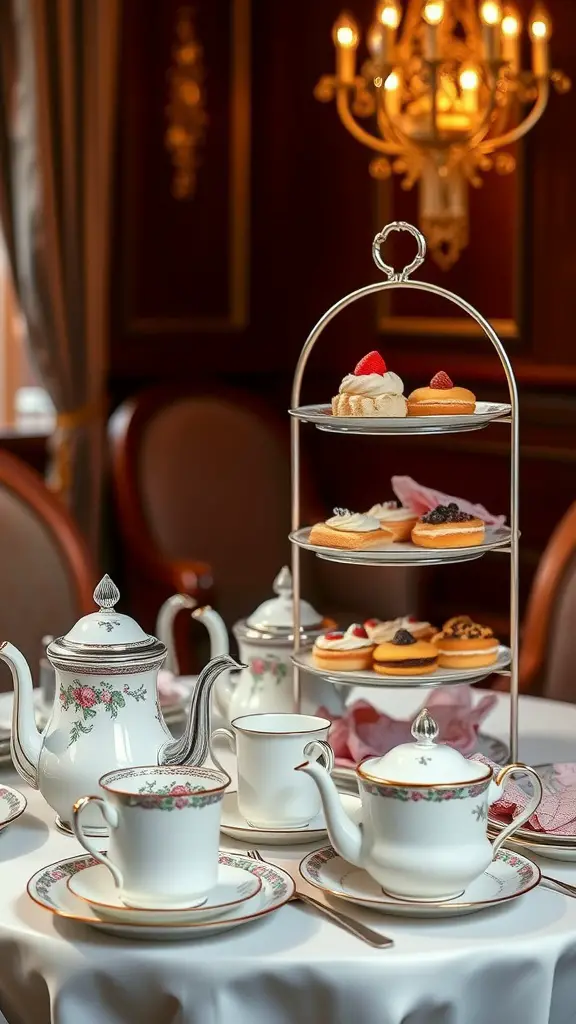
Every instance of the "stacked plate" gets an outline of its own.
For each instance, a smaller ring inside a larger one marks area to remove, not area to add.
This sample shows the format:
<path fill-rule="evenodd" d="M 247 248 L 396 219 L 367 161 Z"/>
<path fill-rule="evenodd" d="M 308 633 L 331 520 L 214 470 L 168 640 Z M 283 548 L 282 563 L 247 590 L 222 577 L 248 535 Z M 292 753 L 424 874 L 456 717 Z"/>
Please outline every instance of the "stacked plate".
<path fill-rule="evenodd" d="M 563 834 L 537 831 L 524 827 L 519 828 L 510 839 L 506 841 L 506 845 L 518 850 L 523 850 L 531 855 L 559 861 L 576 862 L 576 820 L 571 833 Z M 570 783 L 565 780 L 571 775 L 574 780 L 571 785 L 576 787 L 576 764 L 544 764 L 535 766 L 543 784 L 544 792 L 560 796 Z M 497 837 L 506 824 L 489 815 L 488 824 L 489 835 Z M 518 783 L 527 793 L 531 793 L 530 783 L 519 779 Z"/>
<path fill-rule="evenodd" d="M 179 910 L 138 908 L 128 907 L 119 900 L 111 874 L 106 867 L 88 855 L 78 855 L 60 860 L 42 868 L 28 881 L 27 892 L 36 904 L 59 917 L 89 925 L 97 930 L 128 938 L 168 941 L 207 937 L 262 918 L 286 904 L 294 894 L 294 882 L 286 871 L 269 863 L 256 861 L 242 854 L 220 852 L 218 882 L 202 905 Z"/>

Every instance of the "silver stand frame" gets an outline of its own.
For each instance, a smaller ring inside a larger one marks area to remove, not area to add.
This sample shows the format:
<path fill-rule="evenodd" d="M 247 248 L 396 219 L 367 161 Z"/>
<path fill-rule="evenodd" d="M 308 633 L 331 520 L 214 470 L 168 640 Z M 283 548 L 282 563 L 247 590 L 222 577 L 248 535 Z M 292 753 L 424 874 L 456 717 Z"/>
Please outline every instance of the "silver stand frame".
<path fill-rule="evenodd" d="M 415 227 L 405 222 L 392 222 L 375 236 L 372 248 L 374 262 L 386 274 L 387 280 L 368 285 L 347 295 L 330 308 L 318 322 L 309 335 L 300 354 L 294 376 L 291 397 L 292 411 L 299 406 L 303 376 L 312 349 L 329 322 L 349 305 L 364 297 L 397 288 L 426 292 L 452 302 L 473 319 L 491 342 L 498 355 L 507 379 L 512 415 L 494 422 L 509 422 L 511 429 L 510 508 L 511 539 L 510 547 L 497 549 L 510 554 L 510 640 L 511 652 L 510 675 L 510 760 L 515 763 L 518 758 L 518 677 L 519 605 L 519 450 L 518 391 L 510 360 L 501 341 L 491 326 L 475 308 L 456 294 L 430 283 L 410 280 L 410 274 L 419 267 L 425 258 L 426 244 L 424 237 Z M 392 231 L 408 231 L 416 238 L 418 250 L 413 261 L 398 273 L 381 259 L 380 247 Z M 300 528 L 300 419 L 291 417 L 291 528 L 293 533 Z M 300 548 L 293 541 L 292 549 L 293 600 L 294 604 L 294 655 L 299 652 L 301 631 L 300 614 L 301 584 L 300 561 Z M 296 711 L 300 710 L 301 692 L 300 669 L 294 664 L 294 700 Z"/>

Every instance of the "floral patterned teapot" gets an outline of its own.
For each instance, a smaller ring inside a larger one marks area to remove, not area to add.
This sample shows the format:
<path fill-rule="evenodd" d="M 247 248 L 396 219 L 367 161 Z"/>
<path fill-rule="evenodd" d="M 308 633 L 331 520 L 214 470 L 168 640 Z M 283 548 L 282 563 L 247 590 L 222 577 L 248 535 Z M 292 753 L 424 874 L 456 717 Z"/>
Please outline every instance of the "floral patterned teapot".
<path fill-rule="evenodd" d="M 9 642 L 0 643 L 0 657 L 11 669 L 15 691 L 11 740 L 12 761 L 22 778 L 40 791 L 56 813 L 58 826 L 69 833 L 73 804 L 84 794 L 98 791 L 98 779 L 105 771 L 137 765 L 192 763 L 201 766 L 208 758 L 210 692 L 218 674 L 230 668 L 241 668 L 232 658 L 225 656 L 212 660 L 199 676 L 183 736 L 175 741 L 164 722 L 157 695 L 157 675 L 167 653 L 164 643 L 146 634 L 132 618 L 114 611 L 121 594 L 107 574 L 93 592 L 98 611 L 82 617 L 66 635 L 50 642 L 45 653 L 56 672 L 56 691 L 53 709 L 43 734 L 36 728 L 31 674 L 23 655 Z M 106 835 L 100 816 L 85 813 L 87 835 Z"/>
<path fill-rule="evenodd" d="M 541 781 L 533 768 L 513 763 L 494 774 L 491 766 L 481 761 L 466 759 L 458 750 L 437 742 L 438 728 L 427 709 L 422 709 L 412 725 L 413 742 L 396 746 L 383 756 L 365 758 L 355 770 L 362 803 L 362 826 L 353 823 L 344 810 L 333 780 L 318 760 L 306 761 L 295 769 L 309 775 L 318 786 L 332 846 L 347 862 L 367 871 L 386 892 L 402 899 L 430 901 L 451 899 L 462 894 L 468 885 L 488 868 L 501 844 L 529 818 L 540 802 L 542 795 Z M 512 774 L 529 774 L 534 794 L 492 844 L 487 835 L 488 805 L 502 796 L 504 780 Z"/>
<path fill-rule="evenodd" d="M 293 650 L 293 590 L 290 570 L 285 565 L 276 578 L 273 585 L 276 596 L 264 602 L 246 619 L 239 620 L 233 628 L 242 661 L 247 664 L 239 676 L 222 673 L 215 687 L 214 694 L 217 709 L 228 724 L 236 717 L 247 713 L 290 712 L 294 711 L 292 654 Z M 337 686 L 318 677 L 302 673 L 302 709 L 303 713 L 316 714 L 321 707 L 333 715 L 342 715 L 344 701 Z M 227 654 L 229 649 L 227 629 L 220 615 L 210 607 L 196 609 L 191 615 L 207 627 L 211 644 L 211 657 Z M 310 646 L 318 635 L 333 625 L 318 614 L 308 602 L 301 601 L 301 643 L 303 647 Z M 169 644 L 170 620 L 181 607 L 190 607 L 190 599 L 183 595 L 174 595 L 162 608 L 157 622 L 162 623 L 162 634 Z"/>

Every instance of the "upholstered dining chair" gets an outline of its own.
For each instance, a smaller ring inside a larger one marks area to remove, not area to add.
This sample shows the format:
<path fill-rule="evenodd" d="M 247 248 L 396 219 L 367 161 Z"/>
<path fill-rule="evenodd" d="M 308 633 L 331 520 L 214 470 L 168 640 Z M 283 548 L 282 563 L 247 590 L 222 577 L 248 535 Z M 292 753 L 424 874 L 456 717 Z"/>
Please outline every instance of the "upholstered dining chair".
<path fill-rule="evenodd" d="M 109 426 L 114 484 L 131 610 L 147 628 L 153 629 L 158 606 L 173 592 L 184 592 L 204 603 L 214 603 L 229 627 L 271 595 L 272 583 L 281 566 L 290 562 L 290 463 L 288 417 L 281 418 L 253 395 L 231 390 L 199 394 L 185 388 L 163 387 L 146 391 L 125 402 L 113 413 Z M 309 556 L 303 560 L 303 594 L 314 603 L 330 600 L 331 606 L 316 605 L 326 615 L 343 607 L 352 614 L 363 602 L 367 616 L 376 614 L 373 596 L 378 589 L 405 604 L 405 577 L 395 569 L 385 581 L 380 570 L 322 564 Z M 315 522 L 326 515 L 307 471 L 303 471 L 303 522 Z M 183 669 L 189 659 L 182 620 L 176 629 L 179 661 Z M 390 613 L 400 614 L 415 607 L 408 605 Z"/>
<path fill-rule="evenodd" d="M 555 529 L 542 555 L 533 581 L 522 626 L 519 660 L 519 692 L 576 703 L 576 502 L 568 510 Z M 509 690 L 509 680 L 501 677 L 495 688 L 501 690 Z"/>
<path fill-rule="evenodd" d="M 43 636 L 51 634 L 57 636 L 67 631 L 80 616 L 94 610 L 92 595 L 98 576 L 87 548 L 76 526 L 64 506 L 46 487 L 40 475 L 12 455 L 0 451 L 0 580 L 2 591 L 0 610 L 0 640 L 9 640 L 20 649 L 28 661 L 36 682 Z M 12 684 L 8 667 L 2 663 L 0 667 L 0 691 L 11 689 Z"/>

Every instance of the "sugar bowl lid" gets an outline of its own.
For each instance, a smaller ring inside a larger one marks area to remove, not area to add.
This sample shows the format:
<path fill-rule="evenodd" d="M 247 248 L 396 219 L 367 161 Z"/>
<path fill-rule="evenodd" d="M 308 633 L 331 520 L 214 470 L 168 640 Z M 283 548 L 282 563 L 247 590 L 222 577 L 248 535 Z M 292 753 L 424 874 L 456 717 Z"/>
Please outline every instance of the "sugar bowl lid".
<path fill-rule="evenodd" d="M 400 744 L 381 757 L 373 757 L 363 760 L 356 770 L 363 780 L 398 785 L 456 785 L 485 779 L 490 773 L 490 767 L 480 762 L 470 761 L 455 749 L 443 743 L 436 743 L 439 729 L 428 710 L 424 708 L 419 713 L 412 725 L 411 732 L 415 742 Z"/>
<path fill-rule="evenodd" d="M 107 573 L 94 590 L 93 597 L 98 610 L 80 618 L 66 635 L 50 642 L 46 652 L 51 663 L 58 668 L 89 672 L 105 672 L 112 674 L 130 671 L 132 665 L 135 671 L 153 668 L 164 660 L 166 653 L 165 645 L 156 638 L 145 633 L 132 617 L 114 611 L 120 597 L 120 592 Z"/>
<path fill-rule="evenodd" d="M 289 640 L 293 639 L 293 591 L 292 576 L 288 567 L 284 566 L 274 580 L 273 587 L 276 597 L 263 601 L 246 620 L 241 620 L 233 627 L 238 639 Z M 317 632 L 322 629 L 323 619 L 308 602 L 300 600 L 300 628 L 303 633 Z"/>

